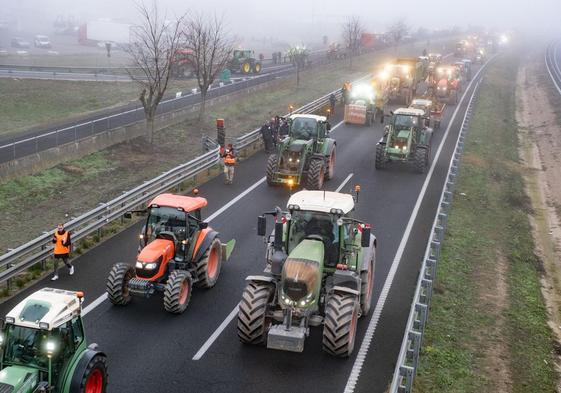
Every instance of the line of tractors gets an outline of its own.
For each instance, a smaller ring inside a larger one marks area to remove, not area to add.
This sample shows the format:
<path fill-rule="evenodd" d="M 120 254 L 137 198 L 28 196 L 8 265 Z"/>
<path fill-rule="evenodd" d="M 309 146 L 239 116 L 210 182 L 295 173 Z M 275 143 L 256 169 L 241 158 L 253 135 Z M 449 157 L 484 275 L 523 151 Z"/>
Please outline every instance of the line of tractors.
<path fill-rule="evenodd" d="M 331 127 L 327 117 L 308 114 L 292 114 L 287 119 L 289 130 L 267 162 L 266 179 L 269 186 L 284 185 L 291 189 L 305 188 L 292 194 L 284 208 L 277 207 L 257 217 L 257 235 L 265 238 L 264 272 L 248 277 L 238 306 L 237 333 L 241 343 L 263 345 L 272 349 L 302 352 L 311 327 L 322 327 L 322 349 L 336 357 L 349 357 L 355 348 L 357 320 L 370 312 L 376 261 L 377 238 L 371 233 L 371 226 L 353 216 L 361 188 L 356 186 L 354 194 L 324 191 L 324 182 L 334 178 L 337 143 L 330 133 Z M 116 306 L 124 306 L 133 301 L 161 294 L 164 310 L 179 315 L 187 309 L 194 287 L 208 290 L 217 284 L 223 265 L 231 257 L 236 241 L 223 242 L 219 233 L 204 221 L 201 210 L 208 205 L 206 198 L 165 193 L 155 197 L 142 209 L 125 213 L 127 218 L 137 215 L 145 217 L 139 237 L 138 254 L 134 263 L 117 263 L 111 268 L 106 283 L 107 299 Z M 94 344 L 87 346 L 82 318 L 83 293 L 49 288 L 45 288 L 30 295 L 5 316 L 0 337 L 0 391 L 17 392 L 105 393 L 107 384 L 107 356 Z M 467 59 L 445 66 L 440 54 L 430 54 L 416 59 L 399 59 L 385 67 L 370 83 L 348 87 L 348 96 L 345 100 L 345 122 L 371 124 L 378 117 L 383 124 L 390 117 L 382 138 L 376 145 L 375 168 L 380 169 L 395 161 L 412 163 L 418 172 L 425 172 L 429 165 L 432 132 L 439 127 L 446 104 L 455 105 L 464 80 L 469 80 L 471 63 L 483 60 Z M 386 104 L 399 99 L 408 106 L 384 113 Z M 426 94 L 415 99 L 422 80 L 426 81 Z M 267 230 L 268 217 L 273 223 L 272 231 Z"/>

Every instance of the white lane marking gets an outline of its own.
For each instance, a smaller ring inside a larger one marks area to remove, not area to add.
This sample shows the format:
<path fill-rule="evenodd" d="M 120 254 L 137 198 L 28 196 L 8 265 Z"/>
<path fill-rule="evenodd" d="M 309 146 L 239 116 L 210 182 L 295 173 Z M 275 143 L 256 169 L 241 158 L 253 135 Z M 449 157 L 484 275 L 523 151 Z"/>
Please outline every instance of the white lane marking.
<path fill-rule="evenodd" d="M 478 71 L 478 72 L 469 84 L 462 96 L 450 120 L 447 128 L 434 158 L 411 215 L 402 238 L 387 276 L 383 287 L 362 342 L 343 393 L 353 393 L 357 383 L 378 323 L 397 270 L 401 261 L 402 256 L 409 239 L 410 234 L 434 171 L 440 155 L 450 130 L 465 98 L 467 93 L 478 76 L 491 59 Z"/>
<path fill-rule="evenodd" d="M 91 303 L 85 307 L 82 311 L 81 315 L 83 317 L 102 303 L 107 299 L 107 293 L 104 293 L 96 299 Z"/>
<path fill-rule="evenodd" d="M 237 202 L 254 190 L 267 179 L 263 177 L 256 182 L 241 193 L 206 219 L 206 222 L 209 222 L 213 220 Z M 86 306 L 82 312 L 83 317 L 84 316 L 91 311 L 103 303 L 107 298 L 107 294 L 103 293 L 91 303 L 87 306 Z M 332 127 L 332 132 L 338 128 L 344 122 L 342 121 Z"/>
<path fill-rule="evenodd" d="M 340 185 L 336 190 L 335 192 L 340 192 L 342 188 L 346 185 L 349 180 L 353 177 L 354 173 L 350 173 Z"/>
<path fill-rule="evenodd" d="M 206 341 L 193 357 L 192 360 L 200 360 L 224 330 L 236 316 L 238 311 L 239 302 L 226 318 L 213 333 Z M 354 174 L 350 173 L 346 178 L 339 186 L 336 192 L 338 192 L 348 181 Z"/>
<path fill-rule="evenodd" d="M 545 62 L 546 68 L 550 76 L 550 77 L 556 88 L 560 95 L 561 93 L 561 89 L 553 75 L 548 64 L 548 56 L 549 48 L 546 48 L 545 58 Z M 555 63 L 555 60 L 552 61 Z"/>
<path fill-rule="evenodd" d="M 229 324 L 237 315 L 238 311 L 238 303 L 226 318 L 208 339 L 194 356 L 191 360 L 200 360 L 202 357 L 218 337 Z"/>

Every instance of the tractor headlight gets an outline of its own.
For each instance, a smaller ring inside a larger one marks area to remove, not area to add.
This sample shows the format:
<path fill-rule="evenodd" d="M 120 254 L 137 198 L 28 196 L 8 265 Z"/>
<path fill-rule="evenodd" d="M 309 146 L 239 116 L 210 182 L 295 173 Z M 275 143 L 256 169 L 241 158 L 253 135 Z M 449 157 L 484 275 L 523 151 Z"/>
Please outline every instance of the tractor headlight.
<path fill-rule="evenodd" d="M 48 357 L 51 357 L 55 351 L 56 349 L 56 343 L 53 341 L 47 341 L 45 347 Z"/>
<path fill-rule="evenodd" d="M 3 346 L 4 340 L 4 335 L 2 334 L 0 334 L 0 347 Z"/>
<path fill-rule="evenodd" d="M 15 323 L 15 318 L 11 317 L 6 317 L 5 319 L 6 323 L 13 324 Z"/>
<path fill-rule="evenodd" d="M 309 305 L 313 300 L 314 295 L 313 293 L 309 293 L 306 297 L 298 302 L 298 304 L 300 307 L 304 307 Z"/>
<path fill-rule="evenodd" d="M 157 266 L 158 264 L 154 262 L 155 263 L 148 263 L 144 265 L 144 268 L 148 270 L 154 270 Z"/>
<path fill-rule="evenodd" d="M 49 328 L 49 323 L 44 322 L 40 322 L 39 324 L 39 328 L 43 330 L 48 330 Z"/>

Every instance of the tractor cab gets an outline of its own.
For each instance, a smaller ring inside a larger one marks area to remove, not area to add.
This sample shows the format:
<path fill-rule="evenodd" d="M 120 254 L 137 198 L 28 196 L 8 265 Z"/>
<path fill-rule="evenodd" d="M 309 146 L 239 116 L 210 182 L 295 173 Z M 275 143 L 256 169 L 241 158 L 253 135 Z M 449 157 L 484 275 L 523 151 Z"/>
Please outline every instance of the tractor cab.
<path fill-rule="evenodd" d="M 303 140 L 307 141 L 312 140 L 322 139 L 326 137 L 330 128 L 327 118 L 323 116 L 298 114 L 289 116 L 289 137 L 296 140 Z"/>
<path fill-rule="evenodd" d="M 422 110 L 424 112 L 423 116 L 427 117 L 431 115 L 430 114 L 433 104 L 432 100 L 424 99 L 414 99 L 411 104 L 409 108 Z"/>
<path fill-rule="evenodd" d="M 428 54 L 429 62 L 434 63 L 437 65 L 440 64 L 440 63 L 442 59 L 442 55 L 439 53 L 430 53 Z"/>
<path fill-rule="evenodd" d="M 191 239 L 196 239 L 196 235 L 203 225 L 201 217 L 201 209 L 207 205 L 206 198 L 168 194 L 161 194 L 150 202 L 147 209 L 148 216 L 140 238 L 139 254 L 137 258 L 136 268 L 137 274 L 141 277 L 150 277 L 159 270 L 160 265 L 165 265 L 169 260 L 173 259 L 178 262 L 183 262 L 187 260 L 193 247 Z"/>
<path fill-rule="evenodd" d="M 429 118 L 424 109 L 410 108 L 400 108 L 394 112 L 391 124 L 386 128 L 387 148 L 389 153 L 401 156 L 406 157 L 410 154 L 412 147 L 418 144 L 424 144 L 423 135 L 422 131 L 427 129 Z"/>
<path fill-rule="evenodd" d="M 235 51 L 234 49 L 232 56 L 235 59 L 239 59 L 237 60 L 248 58 L 254 58 L 254 51 L 252 50 L 246 50 L 236 49 Z"/>
<path fill-rule="evenodd" d="M 106 379 L 105 354 L 95 351 L 95 345 L 87 347 L 81 315 L 81 305 L 84 293 L 48 288 L 44 288 L 27 297 L 6 315 L 2 330 L 0 344 L 2 348 L 0 380 L 0 388 L 7 392 L 48 392 L 52 391 L 64 393 L 73 392 L 83 384 L 81 391 L 101 393 L 105 392 Z"/>

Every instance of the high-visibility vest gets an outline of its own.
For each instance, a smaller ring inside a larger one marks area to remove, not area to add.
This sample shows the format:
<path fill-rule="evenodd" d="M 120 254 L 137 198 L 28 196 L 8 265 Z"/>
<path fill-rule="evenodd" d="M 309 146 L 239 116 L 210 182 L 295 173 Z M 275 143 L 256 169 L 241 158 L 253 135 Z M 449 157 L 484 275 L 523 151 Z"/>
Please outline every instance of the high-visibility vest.
<path fill-rule="evenodd" d="M 68 237 L 68 233 L 66 230 L 63 234 L 59 234 L 58 231 L 55 231 L 55 235 L 56 242 L 54 246 L 54 254 L 56 255 L 67 254 L 70 252 L 70 248 L 71 247 L 67 246 L 62 245 L 67 242 Z"/>
<path fill-rule="evenodd" d="M 228 153 L 227 153 L 224 159 L 224 164 L 227 165 L 232 166 L 230 165 L 235 165 L 236 161 L 236 160 L 233 155 L 234 154 Z"/>

